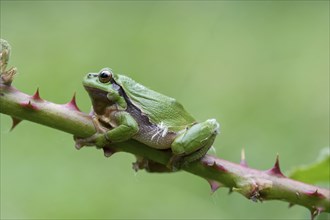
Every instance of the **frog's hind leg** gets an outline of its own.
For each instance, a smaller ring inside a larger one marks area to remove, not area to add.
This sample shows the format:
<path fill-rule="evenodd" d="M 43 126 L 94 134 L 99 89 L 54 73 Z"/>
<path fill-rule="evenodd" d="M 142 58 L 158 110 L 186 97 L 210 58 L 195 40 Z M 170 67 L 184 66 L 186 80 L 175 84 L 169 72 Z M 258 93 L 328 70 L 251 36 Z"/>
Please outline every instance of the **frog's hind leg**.
<path fill-rule="evenodd" d="M 186 130 L 177 137 L 172 144 L 171 148 L 173 155 L 169 162 L 169 166 L 173 168 L 179 168 L 189 163 L 197 160 L 204 156 L 211 147 L 214 141 L 216 136 L 219 132 L 219 126 L 218 122 L 214 119 L 210 119 L 204 122 L 195 124 Z"/>
<path fill-rule="evenodd" d="M 75 138 L 76 144 L 76 148 L 79 149 L 84 146 L 95 146 L 100 149 L 110 145 L 113 142 L 121 142 L 130 139 L 133 135 L 137 133 L 139 128 L 137 123 L 133 117 L 128 113 L 124 111 L 113 112 L 112 119 L 118 126 L 114 127 L 110 129 L 103 126 L 98 119 L 97 116 L 93 116 L 93 121 L 95 128 L 98 131 L 90 137 L 86 138 Z"/>

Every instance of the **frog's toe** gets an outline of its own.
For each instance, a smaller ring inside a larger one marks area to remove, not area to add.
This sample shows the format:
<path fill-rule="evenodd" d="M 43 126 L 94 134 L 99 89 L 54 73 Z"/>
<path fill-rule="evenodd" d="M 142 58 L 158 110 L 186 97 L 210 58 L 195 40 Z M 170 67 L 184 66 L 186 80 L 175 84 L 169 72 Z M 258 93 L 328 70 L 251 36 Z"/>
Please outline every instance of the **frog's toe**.
<path fill-rule="evenodd" d="M 75 143 L 75 147 L 78 151 L 79 150 L 84 147 L 84 145 L 78 141 L 76 141 Z"/>
<path fill-rule="evenodd" d="M 113 154 L 117 152 L 116 150 L 110 147 L 107 146 L 102 148 L 104 153 L 105 158 L 106 157 L 109 157 L 113 155 Z"/>
<path fill-rule="evenodd" d="M 86 145 L 84 142 L 84 138 L 81 138 L 74 136 L 75 146 L 76 149 L 79 150 L 82 148 Z"/>
<path fill-rule="evenodd" d="M 180 170 L 184 164 L 183 156 L 177 155 L 173 155 L 170 159 L 166 166 L 169 169 L 173 172 Z"/>
<path fill-rule="evenodd" d="M 136 162 L 132 163 L 133 166 L 132 167 L 136 172 L 140 170 L 144 170 L 150 173 L 167 173 L 175 171 L 166 166 L 162 164 L 145 158 L 137 156 L 137 158 Z"/>
<path fill-rule="evenodd" d="M 85 146 L 95 146 L 99 148 L 103 147 L 105 144 L 103 139 L 105 139 L 104 136 L 105 135 L 101 135 L 98 133 L 95 134 L 87 138 L 81 138 L 74 136 L 76 150 L 77 148 L 78 150 Z"/>

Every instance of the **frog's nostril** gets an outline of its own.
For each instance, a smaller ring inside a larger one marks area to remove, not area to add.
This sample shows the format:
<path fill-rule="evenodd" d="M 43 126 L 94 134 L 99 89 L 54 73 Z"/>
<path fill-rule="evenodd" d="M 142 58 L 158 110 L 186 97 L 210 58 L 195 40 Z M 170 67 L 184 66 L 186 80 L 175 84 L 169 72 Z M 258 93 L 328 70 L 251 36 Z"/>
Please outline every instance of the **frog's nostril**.
<path fill-rule="evenodd" d="M 92 74 L 90 72 L 87 76 L 87 78 L 91 78 L 92 76 Z"/>

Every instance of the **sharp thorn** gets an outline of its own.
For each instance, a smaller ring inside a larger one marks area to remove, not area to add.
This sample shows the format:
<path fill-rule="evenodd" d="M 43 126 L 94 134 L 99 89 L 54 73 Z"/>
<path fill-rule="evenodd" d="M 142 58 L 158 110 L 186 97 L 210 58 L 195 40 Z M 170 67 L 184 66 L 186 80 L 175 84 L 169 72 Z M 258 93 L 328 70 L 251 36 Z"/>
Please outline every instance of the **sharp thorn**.
<path fill-rule="evenodd" d="M 312 195 L 317 196 L 319 195 L 318 190 L 317 188 L 312 194 Z"/>
<path fill-rule="evenodd" d="M 40 99 L 39 89 L 38 87 L 35 93 L 31 98 L 35 101 L 42 101 L 41 97 Z"/>
<path fill-rule="evenodd" d="M 220 164 L 222 162 L 217 163 L 217 162 L 216 158 L 211 157 L 206 159 L 204 156 L 205 159 L 202 158 L 201 162 L 208 167 L 211 167 L 219 171 L 223 172 L 227 172 L 227 170 L 224 166 Z"/>
<path fill-rule="evenodd" d="M 217 164 L 215 160 L 212 165 L 209 166 L 212 167 L 217 170 L 222 172 L 226 172 L 227 171 L 221 164 Z"/>
<path fill-rule="evenodd" d="M 39 109 L 33 104 L 32 103 L 30 99 L 28 102 L 29 103 L 21 103 L 21 106 L 24 107 L 34 110 L 35 110 Z"/>
<path fill-rule="evenodd" d="M 273 167 L 271 169 L 266 171 L 268 174 L 273 175 L 280 177 L 285 177 L 283 173 L 281 171 L 279 163 L 279 155 L 277 154 L 275 163 Z"/>
<path fill-rule="evenodd" d="M 12 118 L 12 126 L 10 130 L 11 131 L 23 120 L 14 117 L 10 117 Z"/>
<path fill-rule="evenodd" d="M 248 167 L 248 165 L 246 161 L 245 152 L 244 148 L 242 148 L 241 153 L 241 159 L 240 164 L 245 167 Z"/>
<path fill-rule="evenodd" d="M 76 102 L 76 94 L 75 92 L 71 100 L 71 101 L 64 105 L 67 107 L 72 110 L 80 111 L 80 110 L 77 105 Z"/>
<path fill-rule="evenodd" d="M 214 180 L 208 179 L 206 179 L 208 182 L 210 186 L 211 190 L 211 194 L 212 194 L 218 189 L 222 186 L 224 185 Z"/>
<path fill-rule="evenodd" d="M 314 191 L 305 193 L 309 196 L 316 197 L 320 198 L 321 199 L 326 197 L 322 194 L 318 192 L 318 189 L 317 189 Z"/>

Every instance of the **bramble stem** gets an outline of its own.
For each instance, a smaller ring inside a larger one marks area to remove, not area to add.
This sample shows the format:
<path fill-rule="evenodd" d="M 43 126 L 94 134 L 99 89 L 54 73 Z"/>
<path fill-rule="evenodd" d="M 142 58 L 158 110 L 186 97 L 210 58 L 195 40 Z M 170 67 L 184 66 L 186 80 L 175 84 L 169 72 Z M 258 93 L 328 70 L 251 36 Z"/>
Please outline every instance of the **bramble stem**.
<path fill-rule="evenodd" d="M 330 190 L 307 184 L 285 177 L 280 170 L 278 156 L 274 165 L 271 169 L 264 171 L 254 169 L 247 167 L 244 154 L 242 154 L 242 160 L 240 164 L 236 164 L 210 155 L 206 155 L 200 160 L 186 165 L 181 169 L 206 179 L 210 184 L 212 192 L 216 190 L 220 187 L 227 187 L 232 191 L 237 192 L 254 201 L 275 200 L 279 200 L 288 202 L 292 205 L 300 205 L 308 208 L 311 212 L 312 219 L 322 212 L 330 212 Z M 11 86 L 14 76 L 16 72 L 16 68 L 6 69 L 10 53 L 10 45 L 6 41 L 1 39 L 0 64 L 0 113 L 6 114 L 12 117 L 13 121 L 13 125 L 12 129 L 22 120 L 26 120 L 54 128 L 74 135 L 82 138 L 91 136 L 96 132 L 90 116 L 80 111 L 77 106 L 74 97 L 69 103 L 62 105 L 57 104 L 41 99 L 38 90 L 31 96 L 23 93 Z M 143 157 L 160 164 L 167 165 L 171 157 L 171 152 L 158 150 L 154 149 L 134 140 L 124 142 L 111 144 L 111 149 L 130 153 Z"/>
<path fill-rule="evenodd" d="M 291 204 L 295 204 L 304 206 L 311 210 L 313 217 L 321 212 L 330 212 L 330 190 L 296 181 L 286 177 L 280 172 L 278 159 L 271 170 L 261 171 L 247 167 L 243 164 L 237 164 L 209 155 L 207 155 L 199 161 L 191 163 L 183 168 L 183 170 L 204 178 L 208 180 L 215 191 L 220 186 L 228 187 L 232 190 L 240 193 L 249 199 L 254 201 L 275 200 L 287 201 Z M 20 120 L 27 120 L 47 126 L 81 137 L 88 137 L 94 134 L 95 130 L 90 116 L 79 111 L 74 105 L 72 101 L 67 104 L 60 105 L 45 101 L 39 97 L 39 93 L 31 96 L 21 92 L 11 86 L 0 84 L 0 113 L 6 114 Z M 110 145 L 117 151 L 122 151 L 141 156 L 161 164 L 166 165 L 171 157 L 170 153 L 154 149 L 136 141 L 129 141 Z"/>

